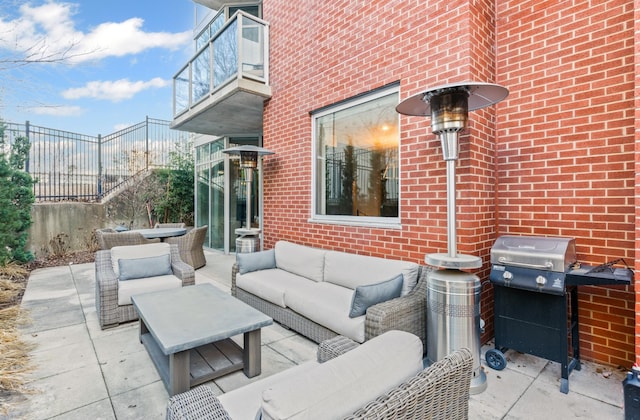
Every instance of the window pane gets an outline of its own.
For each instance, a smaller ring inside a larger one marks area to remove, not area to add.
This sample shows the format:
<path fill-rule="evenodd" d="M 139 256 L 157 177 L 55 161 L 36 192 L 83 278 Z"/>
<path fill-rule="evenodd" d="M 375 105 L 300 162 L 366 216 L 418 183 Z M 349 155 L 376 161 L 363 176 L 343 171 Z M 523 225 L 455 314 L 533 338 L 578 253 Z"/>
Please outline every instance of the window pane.
<path fill-rule="evenodd" d="M 316 147 L 316 214 L 323 215 L 378 217 L 398 217 L 399 180 L 398 161 L 399 134 L 398 127 L 398 116 L 395 110 L 399 95 L 395 92 L 381 97 L 364 102 L 360 99 L 357 104 L 319 116 L 315 119 Z"/>

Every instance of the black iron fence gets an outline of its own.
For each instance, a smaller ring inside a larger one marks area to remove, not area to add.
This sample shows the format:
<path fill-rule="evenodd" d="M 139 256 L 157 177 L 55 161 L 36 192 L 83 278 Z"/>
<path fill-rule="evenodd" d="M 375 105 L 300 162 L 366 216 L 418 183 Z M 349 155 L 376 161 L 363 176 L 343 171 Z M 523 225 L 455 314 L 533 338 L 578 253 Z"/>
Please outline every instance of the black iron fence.
<path fill-rule="evenodd" d="M 34 185 L 34 192 L 37 201 L 61 201 L 65 200 L 86 201 L 100 201 L 103 197 L 133 176 L 149 169 L 168 167 L 170 163 L 170 153 L 177 150 L 178 145 L 188 143 L 189 133 L 169 129 L 170 121 L 151 118 L 147 117 L 144 121 L 105 136 L 92 136 L 32 125 L 28 121 L 24 124 L 4 122 L 5 144 L 12 145 L 15 138 L 23 136 L 29 139 L 31 146 L 30 155 L 25 169 L 37 181 Z"/>

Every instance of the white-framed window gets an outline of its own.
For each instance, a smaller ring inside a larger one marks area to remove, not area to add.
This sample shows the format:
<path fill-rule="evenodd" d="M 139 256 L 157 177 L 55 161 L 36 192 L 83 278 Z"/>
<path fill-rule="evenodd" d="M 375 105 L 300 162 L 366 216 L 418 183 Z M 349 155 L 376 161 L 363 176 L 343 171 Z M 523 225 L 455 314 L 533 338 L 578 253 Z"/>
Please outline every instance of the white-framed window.
<path fill-rule="evenodd" d="M 313 158 L 313 208 L 312 221 L 359 225 L 381 225 L 388 226 L 399 225 L 400 182 L 399 163 L 399 116 L 395 109 L 399 99 L 399 84 L 394 84 L 312 112 Z"/>

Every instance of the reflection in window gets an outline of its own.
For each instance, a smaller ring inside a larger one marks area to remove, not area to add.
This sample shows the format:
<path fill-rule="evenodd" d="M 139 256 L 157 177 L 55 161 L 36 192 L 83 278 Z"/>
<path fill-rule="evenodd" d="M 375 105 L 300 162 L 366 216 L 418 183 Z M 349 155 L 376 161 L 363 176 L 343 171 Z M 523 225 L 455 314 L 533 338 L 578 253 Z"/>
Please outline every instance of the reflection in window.
<path fill-rule="evenodd" d="M 315 183 L 315 214 L 326 216 L 385 217 L 398 217 L 399 187 L 398 153 L 399 145 L 398 115 L 395 110 L 398 100 L 397 87 L 373 93 L 367 96 L 358 98 L 314 115 L 316 176 Z"/>

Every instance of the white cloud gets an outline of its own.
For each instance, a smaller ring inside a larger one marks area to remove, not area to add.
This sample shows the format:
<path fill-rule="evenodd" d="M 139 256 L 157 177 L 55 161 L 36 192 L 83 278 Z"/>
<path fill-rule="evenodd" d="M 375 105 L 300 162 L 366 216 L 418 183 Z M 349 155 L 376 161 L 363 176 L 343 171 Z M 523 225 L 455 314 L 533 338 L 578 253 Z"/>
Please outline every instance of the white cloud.
<path fill-rule="evenodd" d="M 105 22 L 85 33 L 76 29 L 73 17 L 77 12 L 78 4 L 50 1 L 42 5 L 33 7 L 25 3 L 19 8 L 20 15 L 11 21 L 0 18 L 0 48 L 11 51 L 24 58 L 43 61 L 53 58 L 66 57 L 66 62 L 74 64 L 89 61 L 94 61 L 113 56 L 118 57 L 137 54 L 151 48 L 159 48 L 174 50 L 187 46 L 191 41 L 190 31 L 176 33 L 164 32 L 145 32 L 143 28 L 144 20 L 136 17 L 120 22 Z"/>
<path fill-rule="evenodd" d="M 127 79 L 122 79 L 114 81 L 93 81 L 89 82 L 83 87 L 68 89 L 62 92 L 62 96 L 67 99 L 91 98 L 105 100 L 109 100 L 113 102 L 117 102 L 125 99 L 129 99 L 141 91 L 148 89 L 165 87 L 170 85 L 172 82 L 158 77 L 147 81 L 130 81 Z"/>
<path fill-rule="evenodd" d="M 35 114 L 39 115 L 62 116 L 77 116 L 82 114 L 83 112 L 82 108 L 78 106 L 35 106 L 33 107 L 28 107 L 29 111 Z"/>

